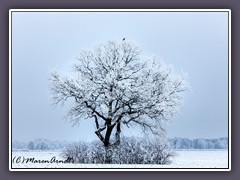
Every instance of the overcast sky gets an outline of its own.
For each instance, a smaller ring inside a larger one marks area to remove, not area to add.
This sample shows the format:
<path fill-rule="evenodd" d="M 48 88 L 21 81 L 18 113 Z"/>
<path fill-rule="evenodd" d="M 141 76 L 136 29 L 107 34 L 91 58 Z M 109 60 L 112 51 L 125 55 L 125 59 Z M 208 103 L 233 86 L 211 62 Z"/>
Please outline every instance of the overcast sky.
<path fill-rule="evenodd" d="M 12 21 L 12 129 L 13 139 L 25 141 L 37 138 L 43 138 L 59 140 L 92 140 L 97 138 L 94 132 L 94 121 L 83 120 L 79 126 L 73 127 L 63 118 L 69 106 L 58 107 L 52 106 L 51 93 L 49 87 L 50 72 L 54 69 L 64 72 L 71 72 L 71 67 L 82 50 L 91 48 L 96 45 L 111 40 L 120 40 L 124 37 L 128 40 L 136 41 L 144 54 L 155 54 L 159 56 L 168 64 L 173 65 L 176 71 L 185 71 L 188 75 L 188 81 L 192 90 L 185 95 L 184 103 L 178 116 L 168 124 L 168 136 L 173 137 L 202 138 L 214 138 L 228 135 L 228 16 L 227 12 L 147 12 L 40 12 L 13 12 Z M 129 135 L 141 135 L 140 131 L 126 129 Z"/>

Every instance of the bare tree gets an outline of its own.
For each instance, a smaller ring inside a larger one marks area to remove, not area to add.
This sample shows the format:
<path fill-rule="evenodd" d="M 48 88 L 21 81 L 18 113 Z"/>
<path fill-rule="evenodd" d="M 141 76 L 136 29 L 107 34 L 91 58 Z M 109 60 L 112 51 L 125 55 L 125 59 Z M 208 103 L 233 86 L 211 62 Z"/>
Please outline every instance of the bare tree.
<path fill-rule="evenodd" d="M 140 125 L 145 130 L 149 130 L 155 134 L 160 132 L 164 132 L 163 122 L 173 117 L 181 104 L 182 94 L 187 88 L 186 82 L 182 76 L 175 75 L 170 67 L 166 65 L 156 57 L 143 57 L 139 48 L 134 42 L 126 41 L 117 42 L 112 41 L 100 45 L 92 50 L 82 52 L 76 64 L 74 64 L 74 72 L 70 75 L 61 75 L 57 72 L 53 72 L 51 78 L 51 89 L 53 93 L 54 104 L 64 103 L 71 97 L 74 101 L 73 105 L 67 115 L 75 125 L 83 118 L 93 118 L 95 121 L 96 129 L 95 133 L 103 143 L 105 147 L 116 146 L 120 144 L 120 134 L 122 125 Z M 110 138 L 115 128 L 115 142 L 110 142 Z"/>

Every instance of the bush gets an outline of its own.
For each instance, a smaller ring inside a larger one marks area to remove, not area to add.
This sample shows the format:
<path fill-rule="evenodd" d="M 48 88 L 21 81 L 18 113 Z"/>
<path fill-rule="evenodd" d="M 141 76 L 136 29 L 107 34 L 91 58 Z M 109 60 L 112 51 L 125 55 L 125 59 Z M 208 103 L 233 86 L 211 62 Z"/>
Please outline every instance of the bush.
<path fill-rule="evenodd" d="M 173 151 L 169 147 L 167 143 L 161 143 L 158 141 L 148 141 L 143 139 L 129 138 L 124 137 L 118 147 L 113 146 L 109 148 L 105 148 L 101 142 L 95 141 L 92 143 L 81 142 L 69 144 L 63 152 L 63 157 L 66 158 L 70 157 L 74 159 L 74 163 L 95 164 L 104 164 L 108 163 L 115 164 L 171 164 L 171 159 L 174 155 Z"/>

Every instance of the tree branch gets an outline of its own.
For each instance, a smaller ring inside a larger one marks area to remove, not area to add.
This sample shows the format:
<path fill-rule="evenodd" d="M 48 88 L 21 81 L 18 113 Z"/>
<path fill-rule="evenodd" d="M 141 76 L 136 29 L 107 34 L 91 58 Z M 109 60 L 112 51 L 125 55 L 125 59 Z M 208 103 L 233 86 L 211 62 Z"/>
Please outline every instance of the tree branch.
<path fill-rule="evenodd" d="M 91 105 L 89 105 L 87 101 L 84 101 L 85 104 L 87 108 L 91 109 L 93 112 L 94 113 L 101 118 L 106 121 L 109 119 L 107 118 L 102 115 L 97 111 L 96 111 L 95 107 L 94 109 Z"/>

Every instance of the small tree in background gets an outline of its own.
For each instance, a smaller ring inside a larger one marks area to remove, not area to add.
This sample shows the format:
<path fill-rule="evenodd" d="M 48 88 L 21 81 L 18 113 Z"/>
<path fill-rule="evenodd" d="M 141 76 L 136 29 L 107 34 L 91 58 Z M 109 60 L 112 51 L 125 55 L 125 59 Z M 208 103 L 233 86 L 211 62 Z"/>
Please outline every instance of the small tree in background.
<path fill-rule="evenodd" d="M 32 141 L 30 141 L 28 145 L 28 149 L 30 150 L 34 150 L 35 146 L 34 147 L 34 142 Z"/>
<path fill-rule="evenodd" d="M 113 41 L 102 44 L 90 51 L 83 51 L 79 57 L 77 62 L 74 66 L 74 72 L 70 75 L 62 75 L 53 71 L 51 78 L 51 88 L 53 95 L 54 104 L 64 103 L 70 98 L 74 100 L 72 107 L 68 112 L 68 116 L 73 124 L 78 124 L 81 119 L 85 118 L 90 119 L 94 119 L 96 128 L 95 133 L 106 148 L 120 145 L 120 140 L 121 126 L 136 125 L 140 126 L 144 131 L 148 130 L 154 134 L 160 134 L 166 132 L 162 122 L 173 118 L 181 104 L 182 96 L 182 92 L 187 91 L 187 86 L 183 76 L 176 75 L 169 66 L 165 65 L 159 58 L 154 56 L 148 57 L 143 57 L 139 48 L 134 42 L 126 41 L 117 42 Z M 110 143 L 110 138 L 115 130 L 115 141 Z"/>

